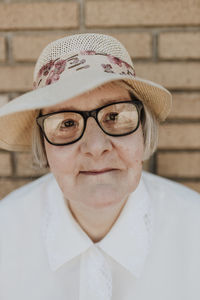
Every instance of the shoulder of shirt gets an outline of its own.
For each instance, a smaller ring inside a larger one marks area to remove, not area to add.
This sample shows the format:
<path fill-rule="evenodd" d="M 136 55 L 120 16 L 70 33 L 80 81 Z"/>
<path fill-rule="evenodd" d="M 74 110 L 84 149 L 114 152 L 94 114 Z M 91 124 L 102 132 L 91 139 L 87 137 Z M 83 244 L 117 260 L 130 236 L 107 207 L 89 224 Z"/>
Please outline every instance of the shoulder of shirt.
<path fill-rule="evenodd" d="M 168 241 L 170 249 L 174 245 L 188 251 L 190 261 L 196 265 L 197 260 L 199 264 L 200 234 L 200 194 L 189 188 L 183 185 L 162 177 L 145 172 L 142 175 L 142 180 L 150 197 L 149 197 L 151 205 L 154 225 L 153 225 L 159 241 L 159 236 L 165 236 Z M 187 250 L 185 249 L 185 245 L 187 245 Z"/>
<path fill-rule="evenodd" d="M 200 208 L 200 194 L 197 192 L 181 184 L 163 177 L 150 173 L 143 171 L 142 176 L 142 178 L 146 186 L 148 191 L 159 201 L 158 199 L 161 198 L 169 203 L 173 203 L 177 204 L 179 202 L 182 204 L 196 206 L 199 210 Z"/>
<path fill-rule="evenodd" d="M 17 189 L 10 193 L 0 201 L 0 212 L 5 211 L 3 210 L 11 208 L 13 209 L 19 207 L 25 203 L 25 202 L 30 203 L 31 200 L 36 201 L 36 197 L 40 192 L 41 190 L 45 185 L 50 183 L 55 180 L 52 174 L 50 173 L 49 173 Z"/>

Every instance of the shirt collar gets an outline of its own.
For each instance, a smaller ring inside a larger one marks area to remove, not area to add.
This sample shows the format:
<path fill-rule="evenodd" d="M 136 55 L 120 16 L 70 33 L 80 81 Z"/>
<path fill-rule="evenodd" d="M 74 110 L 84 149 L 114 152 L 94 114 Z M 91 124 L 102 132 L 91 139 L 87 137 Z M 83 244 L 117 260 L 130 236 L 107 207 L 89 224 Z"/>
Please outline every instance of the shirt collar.
<path fill-rule="evenodd" d="M 136 190 L 131 194 L 118 219 L 110 231 L 99 243 L 99 247 L 115 260 L 123 266 L 132 273 L 135 277 L 139 278 L 140 277 L 145 264 L 145 262 L 149 252 L 152 240 L 153 222 L 153 212 L 151 200 L 148 193 L 145 185 L 142 178 Z"/>
<path fill-rule="evenodd" d="M 130 196 L 119 217 L 109 232 L 100 242 L 96 243 L 103 251 L 133 274 L 136 278 L 140 278 L 147 257 L 149 252 L 152 237 L 153 219 L 153 211 L 151 201 L 142 178 L 136 190 Z M 42 225 L 42 233 L 47 252 L 50 267 L 54 271 L 67 262 L 84 252 L 90 247 L 95 245 L 92 241 L 80 227 L 73 217 L 65 202 L 61 191 L 54 178 L 48 184 L 49 186 L 45 190 Z"/>

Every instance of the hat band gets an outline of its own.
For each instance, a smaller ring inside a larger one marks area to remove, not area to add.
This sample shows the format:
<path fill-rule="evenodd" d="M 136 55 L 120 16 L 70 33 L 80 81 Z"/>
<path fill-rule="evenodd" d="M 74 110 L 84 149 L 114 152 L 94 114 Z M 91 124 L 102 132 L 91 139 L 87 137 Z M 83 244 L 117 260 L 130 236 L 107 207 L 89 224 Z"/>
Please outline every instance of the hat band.
<path fill-rule="evenodd" d="M 88 68 L 91 68 L 99 72 L 99 71 L 108 73 L 112 73 L 122 75 L 128 75 L 132 80 L 136 75 L 133 66 L 122 60 L 114 56 L 108 54 L 102 53 L 98 53 L 94 51 L 81 51 L 80 53 L 72 54 L 66 54 L 63 56 L 54 60 L 51 60 L 47 63 L 41 67 L 35 80 L 33 84 L 33 89 L 35 89 L 49 85 L 57 81 L 62 77 L 64 73 L 75 72 L 82 70 L 86 72 Z M 88 76 L 85 73 L 84 76 Z"/>

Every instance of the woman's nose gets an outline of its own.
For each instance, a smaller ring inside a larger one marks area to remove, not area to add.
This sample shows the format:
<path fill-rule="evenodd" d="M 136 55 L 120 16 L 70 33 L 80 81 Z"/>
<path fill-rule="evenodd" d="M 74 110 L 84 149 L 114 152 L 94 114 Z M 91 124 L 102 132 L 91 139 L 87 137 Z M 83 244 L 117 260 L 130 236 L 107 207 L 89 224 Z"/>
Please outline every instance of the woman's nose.
<path fill-rule="evenodd" d="M 83 136 L 80 141 L 81 143 L 80 148 L 82 153 L 92 156 L 96 159 L 97 159 L 102 155 L 112 150 L 112 144 L 109 136 L 104 133 L 97 123 L 94 118 L 90 117 L 89 117 L 87 121 L 87 123 L 85 131 Z"/>

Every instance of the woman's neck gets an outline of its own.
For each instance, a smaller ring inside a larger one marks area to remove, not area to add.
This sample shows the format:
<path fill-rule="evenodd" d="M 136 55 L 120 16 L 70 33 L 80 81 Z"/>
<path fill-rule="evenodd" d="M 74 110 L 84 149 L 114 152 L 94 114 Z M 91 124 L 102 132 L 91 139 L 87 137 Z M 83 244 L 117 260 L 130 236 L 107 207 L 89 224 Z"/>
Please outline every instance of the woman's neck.
<path fill-rule="evenodd" d="M 108 207 L 101 209 L 89 208 L 85 206 L 78 204 L 75 202 L 67 200 L 67 203 L 70 210 L 73 216 L 80 226 L 86 233 L 91 239 L 94 243 L 100 241 L 110 230 L 119 216 L 121 211 L 124 206 L 126 202 L 127 201 L 122 201 L 108 208 Z"/>

